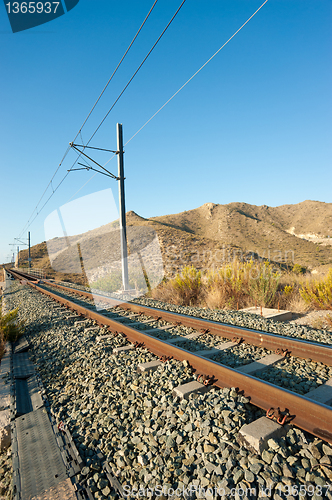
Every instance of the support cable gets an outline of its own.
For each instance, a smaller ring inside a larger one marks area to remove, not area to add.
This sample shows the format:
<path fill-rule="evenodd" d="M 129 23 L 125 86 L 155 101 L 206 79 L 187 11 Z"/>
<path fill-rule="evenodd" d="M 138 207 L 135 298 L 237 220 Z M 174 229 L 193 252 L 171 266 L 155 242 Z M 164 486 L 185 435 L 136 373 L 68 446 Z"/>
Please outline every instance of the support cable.
<path fill-rule="evenodd" d="M 81 132 L 84 126 L 91 115 L 102 96 L 125 58 L 133 44 L 143 27 L 153 10 L 158 0 L 155 0 L 151 8 L 127 49 L 121 59 L 99 96 L 97 100 L 91 109 L 79 130 L 74 140 L 80 135 L 83 143 L 82 135 Z M 46 187 L 35 208 L 29 218 L 27 223 L 24 227 L 20 234 L 22 234 L 32 222 L 29 225 L 30 219 L 37 210 L 39 205 L 51 183 L 58 171 L 71 148 L 68 146 L 61 160 L 50 181 Z M 74 166 L 77 160 L 75 160 Z"/>
<path fill-rule="evenodd" d="M 173 94 L 144 124 L 125 144 L 124 147 L 160 112 L 195 76 L 225 47 L 259 11 L 269 0 L 265 0 L 263 3 L 247 20 L 218 50 L 178 89 L 178 91 Z M 99 125 L 87 143 L 86 147 L 92 139 L 115 105 L 141 67 L 172 21 L 186 0 L 184 0 L 173 17 L 146 57 L 129 81 Z M 66 178 L 70 171 L 69 169 L 58 185 L 31 222 L 29 220 L 25 227 L 28 228 L 36 218 L 62 183 Z M 71 198 L 67 202 L 71 201 L 96 175 L 96 172 L 91 178 L 87 180 Z M 114 154 L 103 166 L 105 167 L 116 155 Z M 77 158 L 71 168 L 72 168 L 78 160 Z M 36 210 L 40 201 L 39 201 L 34 211 Z M 67 154 L 70 148 L 69 146 L 66 153 Z M 42 196 L 43 197 L 47 189 L 47 187 Z M 61 164 L 60 164 L 55 173 L 57 172 Z M 25 228 L 24 228 L 21 234 L 24 232 Z"/>
<path fill-rule="evenodd" d="M 124 145 L 125 146 L 154 118 L 182 89 L 211 61 L 236 35 L 259 11 L 267 2 L 269 0 L 265 0 L 263 4 L 250 16 L 247 20 L 218 50 L 194 73 L 190 79 L 189 79 L 179 88 L 177 92 L 172 95 L 164 104 L 164 105 L 157 110 L 150 118 Z M 94 178 L 96 174 L 94 174 L 91 178 L 84 183 L 67 202 L 71 201 L 90 181 Z M 103 166 L 105 167 L 116 155 L 113 155 Z"/>
<path fill-rule="evenodd" d="M 130 84 L 150 55 L 173 21 L 184 4 L 186 0 L 183 0 L 179 7 L 165 28 L 152 47 L 139 66 L 132 76 L 110 108 L 96 129 L 88 141 L 87 144 L 88 145 L 97 132 L 108 116 L 116 104 Z"/>

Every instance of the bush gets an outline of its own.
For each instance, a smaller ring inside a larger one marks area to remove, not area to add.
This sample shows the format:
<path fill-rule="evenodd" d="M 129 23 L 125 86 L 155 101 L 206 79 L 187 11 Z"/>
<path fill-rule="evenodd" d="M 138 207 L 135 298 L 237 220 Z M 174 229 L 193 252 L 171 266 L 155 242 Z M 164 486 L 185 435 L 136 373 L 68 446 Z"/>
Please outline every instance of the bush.
<path fill-rule="evenodd" d="M 201 272 L 197 270 L 194 266 L 187 266 L 183 268 L 181 273 L 176 275 L 175 279 L 173 280 L 172 285 L 177 293 L 177 295 L 181 298 L 184 305 L 192 305 L 196 304 L 199 296 L 201 292 Z"/>
<path fill-rule="evenodd" d="M 306 268 L 304 267 L 299 264 L 294 264 L 293 269 L 292 267 L 292 272 L 295 274 L 299 275 L 307 273 L 306 272 Z"/>
<path fill-rule="evenodd" d="M 305 284 L 305 278 L 296 272 L 282 272 L 269 262 L 256 261 L 242 262 L 236 260 L 223 266 L 216 271 L 211 271 L 205 274 L 192 267 L 187 267 L 175 277 L 164 282 L 152 290 L 152 298 L 177 305 L 189 305 L 203 307 L 207 307 L 211 309 L 241 309 L 251 306 L 278 307 L 301 313 L 307 311 L 309 307 L 304 301 L 298 290 Z"/>
<path fill-rule="evenodd" d="M 286 285 L 284 288 L 283 292 L 285 297 L 288 297 L 293 294 L 294 290 L 294 285 Z"/>
<path fill-rule="evenodd" d="M 278 287 L 280 275 L 279 272 L 274 272 L 273 266 L 267 262 L 259 262 L 251 260 L 250 262 L 244 262 L 235 261 L 223 267 L 217 272 L 207 274 L 205 282 L 205 302 L 208 308 L 223 308 L 240 309 L 253 304 L 264 306 L 270 306 L 275 299 Z"/>
<path fill-rule="evenodd" d="M 183 268 L 181 273 L 176 275 L 174 278 L 162 283 L 156 288 L 152 290 L 152 297 L 159 300 L 178 305 L 192 305 L 190 306 L 198 305 L 202 292 L 202 283 L 201 272 L 197 270 L 194 266 Z"/>
<path fill-rule="evenodd" d="M 310 284 L 309 282 L 301 288 L 299 292 L 304 301 L 308 304 L 316 309 L 332 309 L 332 268 L 330 268 L 328 274 L 326 278 L 320 281 L 314 281 Z"/>
<path fill-rule="evenodd" d="M 248 265 L 235 261 L 232 263 L 224 266 L 217 271 L 208 273 L 205 282 L 205 302 L 208 308 L 224 308 L 237 309 L 245 307 L 247 305 L 248 297 L 248 276 L 247 269 Z"/>
<path fill-rule="evenodd" d="M 252 272 L 253 264 L 254 264 L 252 260 L 248 265 L 250 271 L 249 278 L 249 288 L 248 292 L 250 297 L 254 300 L 255 304 L 266 307 L 271 306 L 275 298 L 278 288 L 280 277 L 280 271 L 274 271 L 273 265 L 266 261 L 256 266 L 256 276 L 253 276 Z"/>
<path fill-rule="evenodd" d="M 23 322 L 17 320 L 18 312 L 18 308 L 4 315 L 2 313 L 2 303 L 0 300 L 0 359 L 4 352 L 4 345 L 6 341 L 12 342 L 16 342 L 23 333 Z"/>

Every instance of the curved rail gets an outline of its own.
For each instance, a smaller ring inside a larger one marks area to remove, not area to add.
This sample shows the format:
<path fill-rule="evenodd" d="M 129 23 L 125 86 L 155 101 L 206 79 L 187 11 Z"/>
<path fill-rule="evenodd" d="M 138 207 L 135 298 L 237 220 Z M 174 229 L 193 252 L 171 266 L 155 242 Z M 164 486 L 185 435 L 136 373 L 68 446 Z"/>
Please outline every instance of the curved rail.
<path fill-rule="evenodd" d="M 81 315 L 96 321 L 99 325 L 106 326 L 110 331 L 123 333 L 129 341 L 141 344 L 158 356 L 172 357 L 180 361 L 187 360 L 196 372 L 214 378 L 214 385 L 221 387 L 236 387 L 250 397 L 251 403 L 266 410 L 272 407 L 283 407 L 287 408 L 294 424 L 328 442 L 332 443 L 332 408 L 323 404 L 317 403 L 307 398 L 258 379 L 252 376 L 243 374 L 236 370 L 227 367 L 153 337 L 145 333 L 138 331 L 131 327 L 75 303 L 54 293 L 44 289 L 35 282 L 27 281 L 28 285 Z M 155 310 L 160 317 L 161 310 Z M 197 320 L 211 324 L 205 320 L 192 319 Z M 309 358 L 313 359 L 311 350 Z"/>
<path fill-rule="evenodd" d="M 98 296 L 111 305 L 121 307 L 122 309 L 144 314 L 153 317 L 172 323 L 192 328 L 196 330 L 203 330 L 207 333 L 226 338 L 233 339 L 234 337 L 243 339 L 243 342 L 273 351 L 281 349 L 293 356 L 316 361 L 332 366 L 332 346 L 323 345 L 319 343 L 302 340 L 250 329 L 207 320 L 190 316 L 132 303 L 124 303 L 102 295 Z M 87 298 L 92 299 L 97 295 L 81 290 L 63 286 L 46 280 L 42 280 L 46 285 L 61 289 Z"/>

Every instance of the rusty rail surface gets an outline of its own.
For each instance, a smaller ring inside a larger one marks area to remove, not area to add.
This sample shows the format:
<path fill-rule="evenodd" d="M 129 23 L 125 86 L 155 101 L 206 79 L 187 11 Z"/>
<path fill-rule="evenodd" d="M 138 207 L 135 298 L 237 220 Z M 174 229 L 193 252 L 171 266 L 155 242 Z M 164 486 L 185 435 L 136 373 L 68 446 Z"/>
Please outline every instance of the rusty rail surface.
<path fill-rule="evenodd" d="M 243 339 L 243 342 L 265 348 L 272 351 L 279 349 L 286 351 L 289 355 L 321 362 L 332 367 L 332 346 L 323 345 L 319 343 L 296 339 L 245 328 L 212 321 L 154 308 L 132 303 L 124 303 L 108 297 L 97 295 L 113 306 L 117 306 L 123 309 L 162 319 L 171 323 L 178 324 L 198 330 L 204 330 L 211 334 L 231 339 L 235 337 Z M 96 294 L 60 285 L 44 280 L 45 284 L 92 299 Z"/>
<path fill-rule="evenodd" d="M 292 418 L 292 423 L 324 440 L 332 443 L 332 408 L 320 403 L 316 403 L 309 399 L 276 386 L 270 383 L 261 381 L 249 375 L 245 375 L 237 371 L 165 342 L 138 331 L 131 327 L 118 322 L 92 310 L 83 307 L 50 291 L 44 289 L 34 282 L 27 281 L 28 285 L 81 315 L 95 321 L 100 325 L 107 326 L 110 331 L 123 333 L 129 341 L 139 343 L 158 356 L 172 357 L 180 361 L 187 360 L 197 373 L 214 377 L 214 385 L 221 387 L 235 387 L 250 398 L 251 403 L 266 410 L 272 407 L 279 407 L 287 409 Z"/>

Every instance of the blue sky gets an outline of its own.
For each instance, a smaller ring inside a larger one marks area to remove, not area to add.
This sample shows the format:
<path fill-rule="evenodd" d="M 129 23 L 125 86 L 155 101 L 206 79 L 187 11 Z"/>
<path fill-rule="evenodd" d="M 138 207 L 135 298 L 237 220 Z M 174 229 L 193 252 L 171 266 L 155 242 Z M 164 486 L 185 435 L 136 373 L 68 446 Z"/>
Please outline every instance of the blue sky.
<path fill-rule="evenodd" d="M 331 167 L 332 97 L 331 32 L 332 4 L 331 0 L 269 0 L 257 14 L 203 70 L 125 147 L 126 208 L 146 217 L 175 213 L 195 208 L 207 202 L 224 204 L 239 201 L 273 206 L 296 203 L 309 199 L 331 202 L 332 171 Z M 30 229 L 32 245 L 44 240 L 44 221 L 54 210 L 77 198 L 110 188 L 117 202 L 117 182 L 100 175 L 93 177 L 90 171 L 71 172 L 28 229 L 27 223 L 61 159 L 152 5 L 154 0 L 124 0 L 117 2 L 106 0 L 80 0 L 79 4 L 65 15 L 47 24 L 19 33 L 12 34 L 4 5 L 0 6 L 1 113 L 0 117 L 1 167 L 1 225 L 0 262 L 7 261 L 15 237 L 26 238 Z M 92 146 L 116 149 L 116 122 L 122 123 L 125 144 L 140 128 L 219 48 L 262 4 L 264 0 L 187 0 L 164 36 L 92 140 Z M 82 131 L 83 142 L 87 141 L 162 31 L 180 4 L 180 0 L 158 0 L 148 21 Z M 55 188 L 77 157 L 71 150 L 53 180 Z M 107 207 L 101 205 L 100 214 L 93 223 L 97 226 L 108 221 Z M 93 158 L 104 164 L 111 155 L 94 151 Z M 118 172 L 115 158 L 106 165 L 113 173 Z M 38 207 L 38 212 L 53 190 L 50 186 Z"/>

